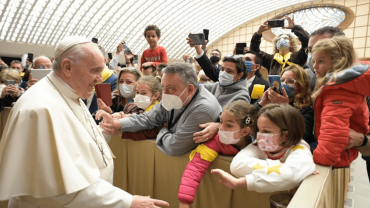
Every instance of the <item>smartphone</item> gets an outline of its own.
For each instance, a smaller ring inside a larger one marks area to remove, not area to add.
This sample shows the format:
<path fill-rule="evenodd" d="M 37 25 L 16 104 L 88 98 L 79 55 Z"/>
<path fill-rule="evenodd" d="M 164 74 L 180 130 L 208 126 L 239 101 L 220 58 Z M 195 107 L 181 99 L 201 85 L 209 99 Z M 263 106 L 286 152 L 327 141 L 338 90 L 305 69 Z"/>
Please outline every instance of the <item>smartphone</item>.
<path fill-rule="evenodd" d="M 111 59 L 112 59 L 112 53 L 108 53 L 108 58 Z"/>
<path fill-rule="evenodd" d="M 209 30 L 207 29 L 203 29 L 204 37 L 205 35 L 205 40 L 208 40 L 209 34 Z"/>
<path fill-rule="evenodd" d="M 125 41 L 123 44 L 123 48 L 126 54 L 131 54 L 131 51 L 127 45 Z"/>
<path fill-rule="evenodd" d="M 284 20 L 269 20 L 268 22 L 268 26 L 273 27 L 284 27 Z"/>
<path fill-rule="evenodd" d="M 133 58 L 134 65 L 135 63 L 137 66 L 138 62 L 138 55 L 134 55 Z"/>
<path fill-rule="evenodd" d="M 189 38 L 193 39 L 194 43 L 190 45 L 200 45 L 205 44 L 205 37 L 204 33 L 198 33 L 196 34 L 189 34 L 188 38 L 189 36 Z"/>
<path fill-rule="evenodd" d="M 236 43 L 236 48 L 237 46 L 236 50 L 236 54 L 244 54 L 244 48 L 247 47 L 247 43 Z"/>
<path fill-rule="evenodd" d="M 15 81 L 13 80 L 7 80 L 7 86 L 14 86 L 15 85 Z M 7 91 L 8 94 L 12 94 L 14 92 L 12 91 Z"/>
<path fill-rule="evenodd" d="M 273 90 L 280 94 L 282 94 L 281 91 L 282 93 L 281 88 L 281 84 L 279 75 L 268 75 L 269 83 L 271 88 L 273 88 Z"/>
<path fill-rule="evenodd" d="M 98 43 L 98 39 L 96 38 L 92 38 L 92 42 L 94 43 Z"/>

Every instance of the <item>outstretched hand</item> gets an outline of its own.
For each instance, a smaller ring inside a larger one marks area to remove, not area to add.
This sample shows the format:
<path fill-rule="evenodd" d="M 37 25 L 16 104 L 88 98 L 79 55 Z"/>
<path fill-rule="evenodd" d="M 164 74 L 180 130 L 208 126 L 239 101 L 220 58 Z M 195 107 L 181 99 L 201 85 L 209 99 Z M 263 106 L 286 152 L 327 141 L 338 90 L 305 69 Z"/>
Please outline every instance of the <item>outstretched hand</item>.
<path fill-rule="evenodd" d="M 243 187 L 246 187 L 246 181 L 245 177 L 239 178 L 239 179 L 234 177 L 228 173 L 220 169 L 212 169 L 211 172 L 213 174 L 217 174 L 221 176 L 221 178 L 218 182 L 232 189 Z"/>
<path fill-rule="evenodd" d="M 135 195 L 133 197 L 132 203 L 130 207 L 131 208 L 159 208 L 159 206 L 163 206 L 168 207 L 169 205 L 169 203 L 161 200 L 153 199 L 151 199 L 148 195 L 147 197 Z"/>
<path fill-rule="evenodd" d="M 105 133 L 111 135 L 115 135 L 119 134 L 119 129 L 121 128 L 121 124 L 119 120 L 115 118 L 111 117 L 113 116 L 104 111 L 100 110 L 95 115 L 96 120 L 101 120 L 99 119 L 103 118 L 103 121 L 99 123 L 100 127 L 103 129 L 103 133 Z"/>

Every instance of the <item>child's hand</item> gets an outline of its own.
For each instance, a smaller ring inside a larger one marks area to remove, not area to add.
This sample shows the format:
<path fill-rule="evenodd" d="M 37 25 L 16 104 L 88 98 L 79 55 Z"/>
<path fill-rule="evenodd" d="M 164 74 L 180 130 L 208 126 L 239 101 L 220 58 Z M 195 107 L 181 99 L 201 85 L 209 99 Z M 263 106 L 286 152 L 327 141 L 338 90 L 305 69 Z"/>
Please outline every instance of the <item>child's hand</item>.
<path fill-rule="evenodd" d="M 238 179 L 234 177 L 228 173 L 220 169 L 212 169 L 211 172 L 213 174 L 218 174 L 223 178 L 219 180 L 220 183 L 232 189 L 238 188 L 241 187 L 246 187 L 246 180 L 244 177 Z"/>
<path fill-rule="evenodd" d="M 179 204 L 179 208 L 190 208 L 190 205 L 186 204 L 180 202 Z"/>
<path fill-rule="evenodd" d="M 320 171 L 316 170 L 312 173 L 312 175 L 316 175 L 320 173 L 318 172 Z"/>

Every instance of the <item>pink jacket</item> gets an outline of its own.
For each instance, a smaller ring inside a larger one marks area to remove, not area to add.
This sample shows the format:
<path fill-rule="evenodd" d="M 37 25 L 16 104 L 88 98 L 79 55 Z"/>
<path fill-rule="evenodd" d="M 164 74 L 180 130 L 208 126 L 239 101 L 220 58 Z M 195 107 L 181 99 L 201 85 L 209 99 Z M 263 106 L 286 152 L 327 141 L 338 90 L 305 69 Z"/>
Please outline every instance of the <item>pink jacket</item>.
<path fill-rule="evenodd" d="M 181 182 L 179 189 L 178 196 L 179 201 L 185 204 L 192 204 L 198 188 L 199 184 L 201 181 L 203 176 L 213 160 L 217 157 L 218 153 L 221 153 L 227 155 L 235 155 L 239 152 L 236 148 L 231 145 L 227 145 L 220 142 L 218 134 L 213 139 L 209 140 L 205 143 L 198 146 L 192 153 L 190 157 L 194 156 L 188 164 L 184 172 L 182 177 Z M 209 157 L 210 153 L 213 156 Z"/>

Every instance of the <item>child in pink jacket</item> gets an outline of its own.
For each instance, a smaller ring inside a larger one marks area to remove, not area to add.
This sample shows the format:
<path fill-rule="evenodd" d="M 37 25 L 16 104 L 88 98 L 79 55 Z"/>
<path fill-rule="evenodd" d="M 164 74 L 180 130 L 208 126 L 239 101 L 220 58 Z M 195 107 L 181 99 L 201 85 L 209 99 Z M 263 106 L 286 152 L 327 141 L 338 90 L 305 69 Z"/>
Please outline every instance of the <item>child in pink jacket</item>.
<path fill-rule="evenodd" d="M 180 202 L 180 208 L 189 207 L 193 202 L 200 182 L 211 163 L 217 156 L 219 152 L 226 155 L 236 155 L 239 151 L 250 143 L 250 139 L 249 135 L 253 121 L 253 119 L 256 113 L 255 107 L 246 102 L 241 100 L 237 100 L 225 106 L 223 110 L 218 134 L 214 138 L 209 140 L 205 143 L 198 146 L 190 155 L 190 160 L 183 174 L 179 189 L 178 198 Z"/>

